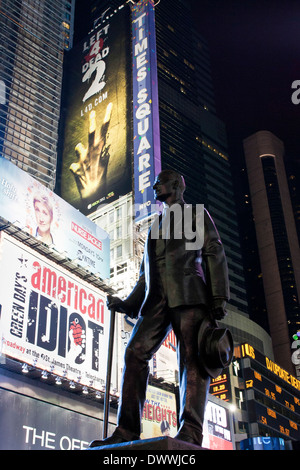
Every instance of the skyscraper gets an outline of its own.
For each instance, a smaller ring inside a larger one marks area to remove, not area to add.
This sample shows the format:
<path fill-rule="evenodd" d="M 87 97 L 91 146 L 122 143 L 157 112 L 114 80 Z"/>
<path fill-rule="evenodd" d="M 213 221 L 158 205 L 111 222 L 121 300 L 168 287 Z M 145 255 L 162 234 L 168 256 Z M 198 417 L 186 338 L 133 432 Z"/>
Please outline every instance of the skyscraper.
<path fill-rule="evenodd" d="M 188 203 L 204 203 L 216 222 L 224 244 L 228 261 L 231 284 L 231 295 L 230 308 L 235 312 L 247 314 L 247 306 L 236 210 L 234 200 L 233 184 L 224 123 L 218 118 L 215 105 L 208 46 L 204 38 L 196 31 L 188 2 L 165 0 L 156 6 L 156 24 L 160 125 L 162 168 L 172 167 L 182 173 L 186 179 L 187 187 L 185 198 Z"/>
<path fill-rule="evenodd" d="M 284 164 L 284 143 L 269 131 L 260 131 L 244 140 L 244 147 L 254 220 L 264 287 L 270 332 L 273 344 L 275 360 L 289 371 L 295 373 L 291 359 L 292 353 L 291 349 L 292 337 L 300 328 L 300 312 L 299 301 L 300 279 L 300 261 L 299 246 Z"/>
<path fill-rule="evenodd" d="M 0 138 L 0 153 L 6 158 L 33 176 L 51 189 L 54 188 L 56 172 L 58 129 L 59 120 L 64 51 L 72 46 L 74 11 L 75 0 L 55 0 L 47 1 L 27 0 L 3 0 L 0 7 L 1 26 L 0 33 L 0 48 L 1 54 L 0 71 L 1 91 Z"/>

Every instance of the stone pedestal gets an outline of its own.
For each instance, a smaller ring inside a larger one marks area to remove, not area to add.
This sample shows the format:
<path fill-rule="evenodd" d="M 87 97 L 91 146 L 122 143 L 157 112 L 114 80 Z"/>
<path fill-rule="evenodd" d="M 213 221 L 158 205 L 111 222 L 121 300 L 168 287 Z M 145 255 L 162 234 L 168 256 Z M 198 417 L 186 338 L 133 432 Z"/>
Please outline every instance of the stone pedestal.
<path fill-rule="evenodd" d="M 137 450 L 148 451 L 192 451 L 207 450 L 196 445 L 170 437 L 159 437 L 157 438 L 148 439 L 142 440 L 132 441 L 124 443 L 90 448 L 89 450 L 95 450 L 116 451 L 139 451 Z"/>

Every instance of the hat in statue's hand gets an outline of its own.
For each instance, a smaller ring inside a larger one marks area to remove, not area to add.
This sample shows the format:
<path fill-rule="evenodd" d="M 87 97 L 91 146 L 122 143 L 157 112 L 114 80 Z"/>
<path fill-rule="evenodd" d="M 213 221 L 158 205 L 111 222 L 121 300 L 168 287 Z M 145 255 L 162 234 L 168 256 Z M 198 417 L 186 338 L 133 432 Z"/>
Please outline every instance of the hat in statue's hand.
<path fill-rule="evenodd" d="M 203 321 L 198 334 L 198 347 L 199 361 L 201 365 L 212 378 L 215 378 L 220 375 L 224 368 L 228 367 L 232 360 L 234 349 L 233 339 L 230 330 L 227 328 L 220 328 L 216 321 L 214 325 L 205 321 Z"/>

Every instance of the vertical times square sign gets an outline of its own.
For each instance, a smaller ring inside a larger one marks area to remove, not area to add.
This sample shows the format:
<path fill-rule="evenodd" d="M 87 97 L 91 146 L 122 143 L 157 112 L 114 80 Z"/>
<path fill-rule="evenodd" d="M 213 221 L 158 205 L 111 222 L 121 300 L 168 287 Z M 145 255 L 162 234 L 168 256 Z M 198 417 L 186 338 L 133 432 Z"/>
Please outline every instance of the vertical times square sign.
<path fill-rule="evenodd" d="M 150 206 L 154 203 L 152 186 L 156 175 L 161 171 L 159 124 L 157 72 L 156 55 L 155 22 L 154 4 L 152 0 L 142 0 L 136 4 L 131 6 L 132 16 L 133 86 L 133 139 L 134 161 L 134 185 L 136 216 L 136 222 L 150 215 Z"/>

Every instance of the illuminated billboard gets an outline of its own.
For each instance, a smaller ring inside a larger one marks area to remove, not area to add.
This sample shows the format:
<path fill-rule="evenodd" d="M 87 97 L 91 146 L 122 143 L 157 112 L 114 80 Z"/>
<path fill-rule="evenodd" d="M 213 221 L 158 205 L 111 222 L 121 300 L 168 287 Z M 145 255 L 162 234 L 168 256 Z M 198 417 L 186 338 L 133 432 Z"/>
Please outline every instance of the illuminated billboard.
<path fill-rule="evenodd" d="M 65 254 L 66 258 L 74 260 L 89 271 L 99 275 L 102 280 L 110 277 L 110 241 L 107 233 L 73 207 L 18 167 L 0 156 L 0 217 L 15 225 L 57 251 Z"/>
<path fill-rule="evenodd" d="M 260 437 L 255 437 L 242 440 L 240 443 L 240 449 L 243 450 L 287 450 L 285 446 L 285 442 L 283 438 L 273 437 L 266 436 L 268 437 L 258 436 Z"/>
<path fill-rule="evenodd" d="M 230 401 L 232 397 L 231 391 L 230 376 L 229 371 L 223 371 L 218 377 L 214 378 L 211 379 L 210 390 L 210 394 L 215 396 L 225 401 Z"/>
<path fill-rule="evenodd" d="M 134 187 L 136 214 L 136 221 L 151 215 L 151 205 L 155 203 L 152 186 L 156 175 L 161 171 L 161 164 L 158 101 L 158 90 L 156 56 L 155 22 L 154 3 L 150 0 L 143 0 L 131 6 L 132 12 L 132 50 L 133 62 L 132 66 L 133 74 L 133 136 L 134 158 Z"/>
<path fill-rule="evenodd" d="M 206 407 L 204 419 L 203 438 L 202 447 L 212 450 L 233 450 L 232 435 L 230 419 L 230 414 L 229 410 L 220 404 L 214 402 L 210 400 L 208 400 Z"/>
<path fill-rule="evenodd" d="M 130 104 L 132 96 L 130 61 L 130 8 L 125 6 L 116 13 L 107 18 L 103 16 L 95 22 L 93 30 L 75 47 L 67 55 L 67 75 L 65 90 L 64 142 L 63 143 L 60 194 L 68 202 L 85 214 L 92 213 L 102 203 L 108 203 L 131 191 L 132 187 L 132 160 L 131 156 L 132 140 L 131 118 L 132 112 Z"/>
<path fill-rule="evenodd" d="M 65 86 L 65 96 L 64 137 L 61 168 L 60 193 L 63 198 L 86 215 L 94 212 L 100 204 L 109 203 L 134 189 L 135 217 L 138 221 L 156 211 L 152 188 L 155 177 L 161 170 L 156 49 L 154 4 L 152 0 L 142 0 L 136 4 L 124 5 L 115 12 L 109 9 L 94 22 L 94 28 L 81 43 L 72 49 L 67 56 L 67 78 Z"/>
<path fill-rule="evenodd" d="M 174 383 L 178 382 L 178 367 L 175 335 L 173 329 L 165 339 L 158 350 L 153 356 L 149 363 L 150 373 L 156 378 L 161 378 L 170 383 Z M 137 319 L 132 319 L 126 315 L 120 315 L 117 320 L 118 322 L 118 331 L 120 331 L 118 338 L 118 363 L 122 365 L 126 347 Z M 120 368 L 119 373 L 119 383 L 121 383 L 122 377 L 122 371 Z"/>
<path fill-rule="evenodd" d="M 142 420 L 142 428 L 141 439 L 145 439 L 166 436 L 174 437 L 177 433 L 177 416 L 176 399 L 175 394 L 169 391 L 148 385 L 147 390 L 143 411 Z"/>
<path fill-rule="evenodd" d="M 235 356 L 240 358 L 248 357 L 252 358 L 250 364 L 246 363 L 243 367 L 243 375 L 246 390 L 254 390 L 256 396 L 260 396 L 260 402 L 253 400 L 249 400 L 248 405 L 249 413 L 251 413 L 252 419 L 260 425 L 265 426 L 282 435 L 293 440 L 299 441 L 300 437 L 299 419 L 300 413 L 300 381 L 287 371 L 247 343 L 243 343 L 235 349 Z"/>
<path fill-rule="evenodd" d="M 110 315 L 106 306 L 106 298 L 104 292 L 91 286 L 72 274 L 5 234 L 4 241 L 1 237 L 0 270 L 6 274 L 2 277 L 0 306 L 1 316 L 1 353 L 15 360 L 26 363 L 34 367 L 83 385 L 91 386 L 99 391 L 105 385 Z"/>
<path fill-rule="evenodd" d="M 243 343 L 243 344 L 235 348 L 235 353 L 236 357 L 249 357 L 261 363 L 265 367 L 274 375 L 274 380 L 276 375 L 278 377 L 281 379 L 297 391 L 300 392 L 300 380 L 299 380 L 284 369 L 279 365 L 275 363 L 270 359 L 266 356 L 265 356 L 257 350 L 247 343 Z"/>

